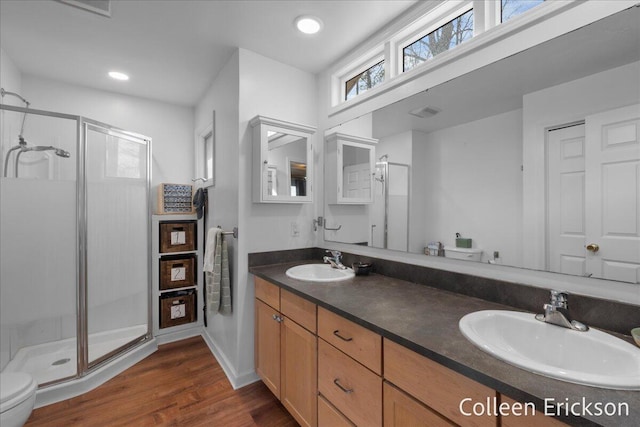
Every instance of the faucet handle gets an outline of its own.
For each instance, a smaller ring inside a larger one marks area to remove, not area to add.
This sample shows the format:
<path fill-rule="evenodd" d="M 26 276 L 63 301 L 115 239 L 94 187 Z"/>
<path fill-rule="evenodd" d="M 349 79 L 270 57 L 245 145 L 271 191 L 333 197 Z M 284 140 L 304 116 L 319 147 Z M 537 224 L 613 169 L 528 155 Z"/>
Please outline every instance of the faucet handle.
<path fill-rule="evenodd" d="M 550 299 L 551 304 L 555 307 L 563 308 L 567 308 L 568 297 L 568 293 L 564 291 L 552 290 L 550 290 Z"/>
<path fill-rule="evenodd" d="M 342 253 L 340 251 L 336 250 L 327 250 L 324 252 L 329 253 L 331 253 L 333 257 L 337 258 L 342 256 Z"/>

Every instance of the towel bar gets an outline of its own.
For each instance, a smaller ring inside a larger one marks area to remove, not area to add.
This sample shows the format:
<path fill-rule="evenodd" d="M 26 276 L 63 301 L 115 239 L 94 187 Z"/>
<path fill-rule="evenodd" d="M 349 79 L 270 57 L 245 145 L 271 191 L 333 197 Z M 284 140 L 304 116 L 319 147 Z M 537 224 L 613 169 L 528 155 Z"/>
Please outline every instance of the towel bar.
<path fill-rule="evenodd" d="M 238 237 L 238 228 L 234 226 L 233 231 L 222 231 L 222 234 L 225 235 L 233 235 L 233 237 L 237 239 Z M 221 225 L 220 227 L 219 225 L 218 228 L 222 229 Z"/>

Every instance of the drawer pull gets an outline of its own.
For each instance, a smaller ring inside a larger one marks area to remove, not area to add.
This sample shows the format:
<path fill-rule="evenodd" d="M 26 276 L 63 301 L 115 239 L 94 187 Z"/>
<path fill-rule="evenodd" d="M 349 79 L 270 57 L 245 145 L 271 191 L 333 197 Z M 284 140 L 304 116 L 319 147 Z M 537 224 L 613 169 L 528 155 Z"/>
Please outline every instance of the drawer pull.
<path fill-rule="evenodd" d="M 278 322 L 279 323 L 281 323 L 283 321 L 282 317 L 275 314 L 272 315 L 272 316 L 274 320 Z"/>
<path fill-rule="evenodd" d="M 353 393 L 354 390 L 353 389 L 349 389 L 344 387 L 339 383 L 339 379 L 335 378 L 334 381 L 333 381 L 336 386 L 341 389 L 344 393 L 349 394 Z"/>
<path fill-rule="evenodd" d="M 349 337 L 350 338 L 346 338 L 341 335 L 340 336 L 339 330 L 334 330 L 333 334 L 337 337 L 343 340 L 344 341 L 348 342 L 353 340 L 353 338 Z"/>

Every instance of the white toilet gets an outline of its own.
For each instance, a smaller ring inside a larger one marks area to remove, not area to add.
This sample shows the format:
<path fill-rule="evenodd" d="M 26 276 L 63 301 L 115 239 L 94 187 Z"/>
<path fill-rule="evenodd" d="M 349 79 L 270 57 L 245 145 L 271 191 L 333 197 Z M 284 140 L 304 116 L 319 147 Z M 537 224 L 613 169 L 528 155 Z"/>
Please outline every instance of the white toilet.
<path fill-rule="evenodd" d="M 36 397 L 37 383 L 30 374 L 21 372 L 12 372 L 10 373 L 0 373 L 0 426 L 5 427 L 22 427 L 29 417 L 34 407 Z"/>

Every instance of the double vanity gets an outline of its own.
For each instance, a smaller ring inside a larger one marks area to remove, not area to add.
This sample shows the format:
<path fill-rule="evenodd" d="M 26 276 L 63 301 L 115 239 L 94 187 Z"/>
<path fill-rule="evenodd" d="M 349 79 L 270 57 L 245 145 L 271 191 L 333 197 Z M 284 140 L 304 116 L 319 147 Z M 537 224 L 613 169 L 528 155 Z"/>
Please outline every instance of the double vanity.
<path fill-rule="evenodd" d="M 501 426 L 607 425 L 616 426 L 635 425 L 640 417 L 640 352 L 626 336 L 606 334 L 592 327 L 585 333 L 535 320 L 533 313 L 523 314 L 521 309 L 474 297 L 379 274 L 351 277 L 327 264 L 319 264 L 322 258 L 276 263 L 263 257 L 251 263 L 250 272 L 255 275 L 256 295 L 255 361 L 258 374 L 301 425 L 386 425 L 484 425 Z M 620 310 L 634 310 L 622 304 Z"/>

